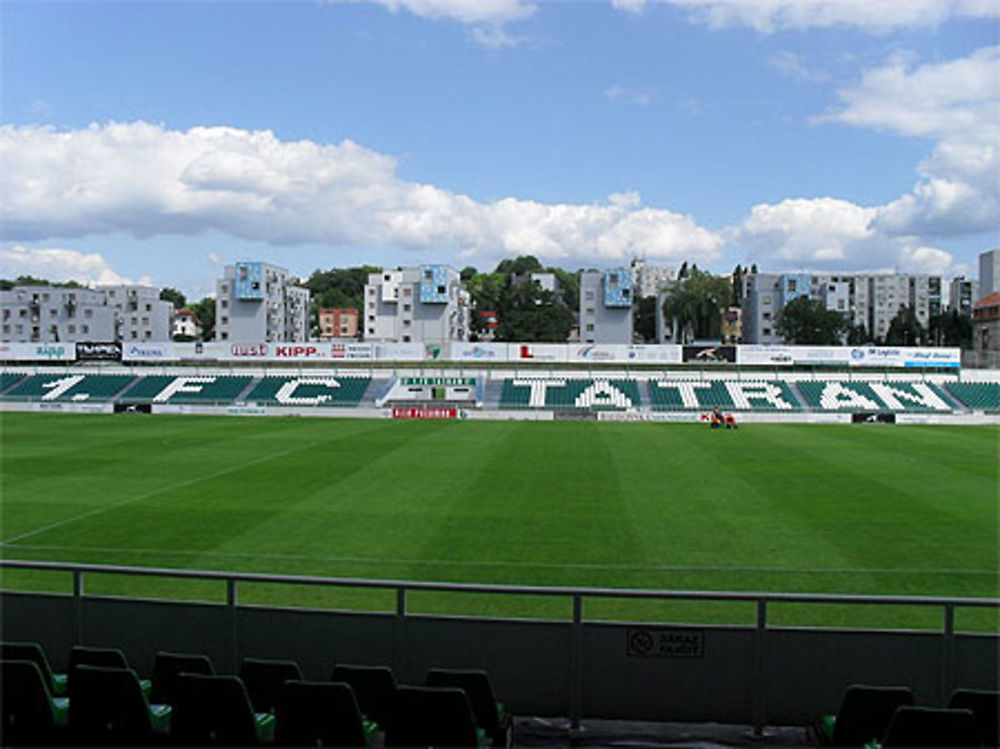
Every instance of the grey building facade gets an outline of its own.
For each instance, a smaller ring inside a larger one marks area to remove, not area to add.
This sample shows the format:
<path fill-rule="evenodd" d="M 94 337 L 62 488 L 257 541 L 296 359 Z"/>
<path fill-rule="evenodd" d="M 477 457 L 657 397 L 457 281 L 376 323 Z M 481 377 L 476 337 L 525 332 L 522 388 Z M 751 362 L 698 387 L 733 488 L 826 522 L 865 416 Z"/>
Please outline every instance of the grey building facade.
<path fill-rule="evenodd" d="M 470 325 L 470 296 L 462 286 L 459 272 L 447 265 L 423 265 L 369 274 L 364 293 L 364 309 L 359 323 L 365 340 L 393 342 L 439 341 L 468 341 Z"/>
<path fill-rule="evenodd" d="M 159 288 L 135 285 L 108 285 L 91 289 L 47 286 L 19 286 L 0 293 L 0 340 L 11 342 L 65 342 L 88 341 L 100 342 L 163 341 L 170 340 L 173 307 L 171 303 L 159 299 Z"/>
<path fill-rule="evenodd" d="M 309 341 L 310 291 L 292 284 L 287 269 L 260 262 L 241 262 L 225 267 L 224 278 L 217 280 L 215 340 L 222 340 L 254 342 L 261 341 Z"/>
<path fill-rule="evenodd" d="M 983 298 L 995 292 L 1000 291 L 1000 250 L 996 249 L 984 252 L 979 255 L 979 286 L 977 299 Z"/>
<path fill-rule="evenodd" d="M 598 271 L 585 271 L 580 274 L 579 340 L 585 343 L 620 344 L 631 344 L 633 340 L 633 319 L 634 285 L 631 269 L 617 268 L 602 272 Z"/>

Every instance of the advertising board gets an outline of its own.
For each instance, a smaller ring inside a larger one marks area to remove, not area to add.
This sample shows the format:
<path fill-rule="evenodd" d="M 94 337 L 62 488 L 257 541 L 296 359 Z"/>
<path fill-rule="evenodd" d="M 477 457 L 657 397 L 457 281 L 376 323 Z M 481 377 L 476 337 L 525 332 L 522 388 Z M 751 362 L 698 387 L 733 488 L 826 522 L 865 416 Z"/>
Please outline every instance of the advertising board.
<path fill-rule="evenodd" d="M 498 343 L 484 342 L 476 343 L 452 342 L 449 347 L 449 358 L 454 361 L 488 361 L 503 362 L 507 361 L 508 343 Z"/>
<path fill-rule="evenodd" d="M 17 342 L 2 342 L 0 346 L 0 360 L 7 361 L 74 361 L 76 354 L 75 346 L 70 343 L 39 343 Z"/>
<path fill-rule="evenodd" d="M 526 343 L 509 343 L 508 348 L 508 360 L 524 362 L 545 362 L 564 363 L 569 360 L 568 346 L 564 344 Z"/>
<path fill-rule="evenodd" d="M 961 366 L 961 352 L 959 348 L 946 347 L 938 348 L 910 347 L 887 347 L 869 346 L 849 348 L 849 366 L 874 367 L 901 367 L 910 368 L 933 367 L 951 368 Z"/>
<path fill-rule="evenodd" d="M 79 361 L 120 361 L 122 358 L 122 343 L 117 342 L 76 342 L 76 359 Z"/>

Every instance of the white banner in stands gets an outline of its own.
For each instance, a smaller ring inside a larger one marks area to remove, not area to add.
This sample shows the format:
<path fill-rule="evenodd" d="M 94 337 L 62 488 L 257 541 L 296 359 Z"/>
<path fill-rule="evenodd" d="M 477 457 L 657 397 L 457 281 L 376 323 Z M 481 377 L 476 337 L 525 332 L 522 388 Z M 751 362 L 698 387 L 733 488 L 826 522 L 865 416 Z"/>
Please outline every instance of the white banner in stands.
<path fill-rule="evenodd" d="M 850 366 L 921 368 L 919 367 L 960 367 L 961 352 L 959 348 L 880 347 L 871 347 L 856 347 L 850 349 Z"/>
<path fill-rule="evenodd" d="M 330 342 L 331 358 L 337 360 L 370 361 L 374 359 L 374 349 L 373 344 L 369 343 L 349 342 Z"/>
<path fill-rule="evenodd" d="M 795 364 L 804 365 L 821 365 L 846 366 L 850 358 L 850 348 L 835 346 L 794 346 L 790 347 Z"/>
<path fill-rule="evenodd" d="M 171 342 L 164 342 L 160 343 L 125 343 L 122 347 L 122 361 L 175 361 L 181 358 L 179 352 L 175 350 L 175 344 Z"/>
<path fill-rule="evenodd" d="M 628 345 L 628 360 L 637 362 L 682 363 L 683 347 L 679 345 L 667 344 L 654 345 L 649 344 Z"/>
<path fill-rule="evenodd" d="M 426 344 L 422 342 L 410 342 L 402 343 L 389 342 L 374 344 L 374 351 L 375 359 L 379 361 L 422 361 L 433 355 L 434 349 L 432 344 Z"/>
<path fill-rule="evenodd" d="M 567 346 L 568 350 L 568 360 L 573 361 L 608 362 L 615 363 L 629 361 L 629 346 L 617 344 L 572 344 Z"/>
<path fill-rule="evenodd" d="M 449 359 L 455 361 L 491 361 L 502 362 L 507 361 L 508 349 L 508 343 L 492 343 L 488 342 L 474 343 L 452 342 L 449 347 Z"/>
<path fill-rule="evenodd" d="M 782 345 L 739 345 L 737 349 L 737 355 L 736 359 L 738 364 L 790 366 L 795 362 L 795 347 Z"/>
<path fill-rule="evenodd" d="M 515 362 L 527 362 L 564 363 L 569 360 L 568 344 L 524 343 L 509 343 L 508 348 L 508 360 Z"/>
<path fill-rule="evenodd" d="M 71 343 L 37 343 L 15 342 L 0 343 L 0 360 L 9 361 L 73 361 L 76 357 L 75 345 Z"/>

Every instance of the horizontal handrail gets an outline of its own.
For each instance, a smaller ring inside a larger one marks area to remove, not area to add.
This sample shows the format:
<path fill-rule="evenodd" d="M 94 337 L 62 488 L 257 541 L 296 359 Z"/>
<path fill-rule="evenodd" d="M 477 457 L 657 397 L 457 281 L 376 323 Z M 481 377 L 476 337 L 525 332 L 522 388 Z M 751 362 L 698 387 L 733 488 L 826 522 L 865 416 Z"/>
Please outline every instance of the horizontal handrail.
<path fill-rule="evenodd" d="M 112 574 L 121 575 L 280 584 L 418 591 L 566 597 L 662 600 L 691 600 L 876 605 L 948 606 L 1000 608 L 1000 598 L 804 593 L 719 591 L 700 591 L 515 585 L 476 583 L 459 583 L 288 575 L 207 570 L 199 570 L 23 560 L 0 559 L 0 568 L 27 569 L 57 572 Z"/>

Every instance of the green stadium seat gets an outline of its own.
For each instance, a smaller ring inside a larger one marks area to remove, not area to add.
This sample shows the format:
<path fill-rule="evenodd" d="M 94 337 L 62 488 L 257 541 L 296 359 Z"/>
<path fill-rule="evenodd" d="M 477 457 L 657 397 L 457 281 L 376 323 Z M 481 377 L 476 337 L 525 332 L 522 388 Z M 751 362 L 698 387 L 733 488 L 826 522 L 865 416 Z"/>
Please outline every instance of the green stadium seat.
<path fill-rule="evenodd" d="M 884 735 L 898 707 L 912 705 L 914 701 L 912 692 L 908 687 L 886 686 L 852 685 L 845 692 L 836 715 L 825 716 L 821 719 L 818 734 L 821 743 L 834 746 L 862 746 L 871 741 L 877 741 Z"/>
<path fill-rule="evenodd" d="M 150 700 L 155 703 L 174 705 L 176 700 L 177 682 L 181 673 L 186 673 L 206 675 L 214 675 L 214 668 L 210 660 L 207 656 L 196 654 L 181 654 L 162 651 L 155 654 Z"/>
<path fill-rule="evenodd" d="M 62 697 L 53 697 L 50 692 L 46 680 L 37 664 L 30 660 L 0 660 L 0 689 L 2 693 L 2 732 L 1 736 L 4 746 L 51 746 L 65 743 L 69 711 L 69 699 Z"/>
<path fill-rule="evenodd" d="M 947 709 L 911 706 L 901 706 L 895 712 L 883 738 L 876 746 L 891 747 L 970 747 L 978 745 L 978 735 L 972 711 L 963 709 Z"/>
<path fill-rule="evenodd" d="M 489 745 L 489 739 L 484 730 L 478 727 L 468 698 L 463 690 L 456 688 L 440 688 L 400 686 L 397 693 L 397 709 L 393 720 L 386 732 L 386 746 L 423 747 L 484 747 Z"/>
<path fill-rule="evenodd" d="M 180 674 L 177 684 L 177 699 L 174 709 L 172 739 L 178 743 L 189 746 L 251 746 L 273 742 L 275 728 L 275 717 L 267 713 L 255 713 L 243 682 L 236 676 L 188 674 Z"/>
<path fill-rule="evenodd" d="M 983 746 L 993 747 L 1000 746 L 1000 691 L 986 690 L 958 689 L 953 692 L 947 707 L 953 709 L 966 709 L 972 712 L 978 735 L 978 743 Z"/>
<path fill-rule="evenodd" d="M 378 723 L 363 716 L 351 686 L 345 683 L 292 680 L 284 682 L 278 694 L 275 716 L 276 720 L 275 745 L 282 746 L 371 746 L 379 731 Z"/>
<path fill-rule="evenodd" d="M 356 407 L 361 401 L 371 382 L 372 377 L 360 376 L 338 376 L 265 376 L 257 383 L 246 397 L 246 401 L 275 406 L 295 406 Z"/>
<path fill-rule="evenodd" d="M 39 644 L 31 642 L 0 642 L 0 660 L 28 660 L 36 663 L 48 685 L 50 691 L 53 696 L 66 696 L 68 687 L 68 676 L 64 674 L 54 674 L 51 668 L 45 652 Z"/>
<path fill-rule="evenodd" d="M 13 401 L 91 402 L 109 402 L 131 382 L 135 379 L 132 375 L 57 374 L 31 376 L 24 379 L 3 393 L 2 400 Z"/>
<path fill-rule="evenodd" d="M 69 702 L 69 726 L 75 744 L 86 746 L 139 746 L 163 743 L 169 730 L 172 709 L 167 705 L 149 704 L 135 672 L 129 669 L 96 667 L 78 664 L 72 673 L 73 695 Z"/>
<path fill-rule="evenodd" d="M 74 687 L 74 675 L 78 667 L 82 665 L 105 668 L 115 668 L 123 670 L 128 670 L 129 666 L 125 657 L 121 650 L 113 648 L 78 646 L 73 646 L 70 653 L 68 673 L 68 695 L 72 698 Z M 140 683 L 143 693 L 148 697 L 151 691 L 151 681 L 143 679 Z"/>
<path fill-rule="evenodd" d="M 346 683 L 351 686 L 363 714 L 376 721 L 383 729 L 388 730 L 394 717 L 396 706 L 397 684 L 391 669 L 384 666 L 375 666 L 344 664 L 339 664 L 334 667 L 330 681 Z"/>
<path fill-rule="evenodd" d="M 26 374 L 19 372 L 0 372 L 0 393 L 4 392 L 25 378 Z"/>
<path fill-rule="evenodd" d="M 468 698 L 474 714 L 477 726 L 485 731 L 494 747 L 510 747 L 512 742 L 512 717 L 503 704 L 496 699 L 491 679 L 485 670 L 430 669 L 426 675 L 425 687 L 452 687 L 462 689 Z"/>
<path fill-rule="evenodd" d="M 302 679 L 302 674 L 297 662 L 289 660 L 273 660 L 253 658 L 243 658 L 240 671 L 240 676 L 246 688 L 255 712 L 274 712 L 280 689 L 286 681 Z"/>
<path fill-rule="evenodd" d="M 955 382 L 946 384 L 944 388 L 956 399 L 965 406 L 971 409 L 996 412 L 1000 410 L 1000 383 L 977 383 Z"/>
<path fill-rule="evenodd" d="M 248 375 L 198 375 L 192 374 L 175 376 L 167 375 L 152 375 L 141 378 L 118 400 L 126 404 L 150 404 L 221 405 L 232 403 L 250 383 L 253 378 Z"/>

